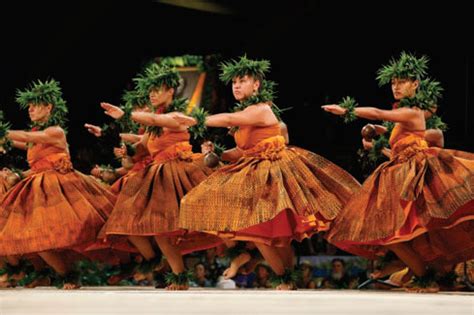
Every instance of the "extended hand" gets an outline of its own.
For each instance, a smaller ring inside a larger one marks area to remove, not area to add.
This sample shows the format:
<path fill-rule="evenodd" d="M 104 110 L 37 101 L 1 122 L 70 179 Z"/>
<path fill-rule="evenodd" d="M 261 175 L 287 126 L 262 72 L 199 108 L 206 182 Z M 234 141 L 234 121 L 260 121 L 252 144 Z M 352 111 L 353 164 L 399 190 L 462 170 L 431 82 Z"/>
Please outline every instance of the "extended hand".
<path fill-rule="evenodd" d="M 340 106 L 335 104 L 330 104 L 332 105 L 324 105 L 320 107 L 324 108 L 322 109 L 333 114 L 338 115 L 343 115 L 346 113 L 346 109 L 345 109 Z"/>
<path fill-rule="evenodd" d="M 100 104 L 103 109 L 104 109 L 104 113 L 115 119 L 119 119 L 124 115 L 124 111 L 120 108 L 109 103 L 103 102 L 101 103 Z"/>
<path fill-rule="evenodd" d="M 84 124 L 84 127 L 87 128 L 88 132 L 90 132 L 92 134 L 97 137 L 101 137 L 101 128 L 97 126 L 90 124 L 86 124 L 88 123 Z"/>

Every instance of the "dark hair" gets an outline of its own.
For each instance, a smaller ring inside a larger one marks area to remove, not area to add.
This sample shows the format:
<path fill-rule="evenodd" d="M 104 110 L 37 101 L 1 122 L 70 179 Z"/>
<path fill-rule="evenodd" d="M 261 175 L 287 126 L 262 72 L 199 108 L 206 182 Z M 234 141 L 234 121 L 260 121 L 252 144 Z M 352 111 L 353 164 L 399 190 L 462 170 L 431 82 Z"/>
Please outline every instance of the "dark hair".
<path fill-rule="evenodd" d="M 256 81 L 259 81 L 260 85 L 259 83 L 258 91 L 259 93 L 262 89 L 263 84 L 263 80 L 264 80 L 262 76 L 257 74 L 258 75 L 247 74 L 248 76 L 252 78 Z"/>
<path fill-rule="evenodd" d="M 162 88 L 163 87 L 164 87 L 166 91 L 172 89 L 173 89 L 173 93 L 172 98 L 174 99 L 176 95 L 177 91 L 177 88 L 170 87 L 166 84 L 162 84 L 162 85 L 158 87 L 159 86 L 157 86 L 150 88 L 150 92 L 152 90 L 158 90 Z"/>

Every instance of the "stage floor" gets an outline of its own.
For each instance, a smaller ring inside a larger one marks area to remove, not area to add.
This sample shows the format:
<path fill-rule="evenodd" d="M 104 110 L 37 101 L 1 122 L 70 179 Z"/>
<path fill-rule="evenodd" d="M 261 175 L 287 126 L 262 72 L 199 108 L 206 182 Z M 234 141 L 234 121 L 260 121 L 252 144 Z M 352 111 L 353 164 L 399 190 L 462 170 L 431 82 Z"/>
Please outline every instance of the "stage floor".
<path fill-rule="evenodd" d="M 217 314 L 221 315 L 234 314 L 288 314 L 292 315 L 309 314 L 320 315 L 324 314 L 377 315 L 385 314 L 402 315 L 414 314 L 470 315 L 474 315 L 474 294 L 461 292 L 442 292 L 434 294 L 419 294 L 389 291 L 315 290 L 301 290 L 288 292 L 268 290 L 228 290 L 196 289 L 180 292 L 171 292 L 163 290 L 156 290 L 150 287 L 89 287 L 71 291 L 58 290 L 54 288 L 16 289 L 0 289 L 0 315 L 25 314 L 65 314 L 98 314 L 102 315 L 117 314 Z"/>

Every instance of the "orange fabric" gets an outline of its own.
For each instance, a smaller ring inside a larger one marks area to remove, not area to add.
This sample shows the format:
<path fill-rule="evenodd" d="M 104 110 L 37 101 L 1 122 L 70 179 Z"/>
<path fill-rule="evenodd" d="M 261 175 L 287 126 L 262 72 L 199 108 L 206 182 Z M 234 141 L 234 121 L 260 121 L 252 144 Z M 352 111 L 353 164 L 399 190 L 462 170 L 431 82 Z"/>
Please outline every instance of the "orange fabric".
<path fill-rule="evenodd" d="M 27 159 L 30 166 L 31 171 L 36 172 L 53 169 L 61 173 L 65 173 L 69 172 L 73 169 L 72 164 L 70 161 L 69 152 L 66 150 L 51 145 L 37 144 L 30 148 L 27 152 Z"/>
<path fill-rule="evenodd" d="M 401 125 L 397 124 L 393 129 L 389 139 L 389 143 L 392 149 L 392 150 L 396 150 L 397 146 L 401 145 L 406 147 L 410 142 L 416 142 L 418 143 L 425 142 L 425 144 L 422 144 L 423 147 L 427 147 L 424 139 L 425 130 L 410 131 L 403 129 Z M 397 151 L 391 151 L 396 155 Z M 404 142 L 399 142 L 402 140 Z"/>
<path fill-rule="evenodd" d="M 94 242 L 99 231 L 112 209 L 116 197 L 94 179 L 72 169 L 68 151 L 44 144 L 37 144 L 28 150 L 28 160 L 33 173 L 14 186 L 5 196 L 0 205 L 0 255 L 11 255 L 24 254 L 56 249 L 68 248 Z"/>
<path fill-rule="evenodd" d="M 130 235 L 145 236 L 166 235 L 176 239 L 176 245 L 181 249 L 183 253 L 213 247 L 222 242 L 218 237 L 202 233 L 188 234 L 178 226 L 180 199 L 189 191 L 212 173 L 212 169 L 204 167 L 202 155 L 193 155 L 190 144 L 182 139 L 189 139 L 189 134 L 185 132 L 178 133 L 165 131 L 160 137 L 150 137 L 148 147 L 153 157 L 153 162 L 144 168 L 129 177 L 120 192 L 117 202 L 111 215 L 101 232 L 100 237 L 115 235 Z"/>
<path fill-rule="evenodd" d="M 272 160 L 277 160 L 281 158 L 281 153 L 285 148 L 285 140 L 283 136 L 274 136 L 263 140 L 253 147 L 243 151 L 243 156 L 246 157 L 251 158 L 253 157 L 265 160 L 265 159 Z"/>
<path fill-rule="evenodd" d="M 280 124 L 276 124 L 271 126 L 266 127 L 242 126 L 236 131 L 234 135 L 236 144 L 240 149 L 245 150 L 253 148 L 262 141 L 269 138 L 276 136 L 281 136 Z"/>
<path fill-rule="evenodd" d="M 167 148 L 160 151 L 153 156 L 153 160 L 157 163 L 163 163 L 169 160 L 177 159 L 186 160 L 191 160 L 193 157 L 192 146 L 187 142 L 179 142 L 168 146 Z"/>
<path fill-rule="evenodd" d="M 216 234 L 225 239 L 232 240 L 247 241 L 263 243 L 270 246 L 282 247 L 288 245 L 291 241 L 295 239 L 300 241 L 312 235 L 316 231 L 325 231 L 328 227 L 324 218 L 311 215 L 305 217 L 296 215 L 293 211 L 287 209 L 280 212 L 273 218 L 268 221 L 234 232 L 219 232 Z"/>
<path fill-rule="evenodd" d="M 147 143 L 147 147 L 150 154 L 153 158 L 158 154 L 167 149 L 171 146 L 181 142 L 189 142 L 190 136 L 188 132 L 173 132 L 168 130 L 164 130 L 162 134 L 159 136 L 154 135 L 150 135 Z"/>
<path fill-rule="evenodd" d="M 6 180 L 4 178 L 0 177 L 0 201 L 4 195 L 5 195 L 8 190 L 8 186 Z"/>
<path fill-rule="evenodd" d="M 142 170 L 154 160 L 150 156 L 146 156 L 135 162 L 132 168 L 124 175 L 117 180 L 111 185 L 110 190 L 115 194 L 119 194 L 120 191 L 125 184 L 128 179 L 131 176 Z"/>
<path fill-rule="evenodd" d="M 469 153 L 462 154 L 458 151 L 448 150 L 433 147 L 429 148 L 423 138 L 423 131 L 406 132 L 398 124 L 393 130 L 390 140 L 393 155 L 391 160 L 380 165 L 364 183 L 358 194 L 353 196 L 334 223 L 327 235 L 328 240 L 345 250 L 368 257 L 384 251 L 380 246 L 401 242 L 417 242 L 418 246 L 424 248 L 425 258 L 437 256 L 428 253 L 426 249 L 432 246 L 427 243 L 421 246 L 419 239 L 429 240 L 429 234 L 441 232 L 447 242 L 458 238 L 457 233 L 464 235 L 463 229 L 458 224 L 471 225 L 474 218 L 474 160 Z M 474 254 L 474 241 L 467 239 L 459 258 Z M 452 252 L 461 252 L 453 246 Z"/>
<path fill-rule="evenodd" d="M 266 127 L 240 127 L 235 135 L 237 144 L 243 151 L 243 157 L 234 164 L 222 167 L 184 197 L 181 205 L 180 226 L 189 230 L 204 231 L 237 240 L 247 240 L 276 245 L 286 243 L 292 239 L 300 240 L 318 231 L 327 230 L 330 223 L 337 215 L 354 191 L 359 188 L 359 184 L 352 176 L 322 157 L 299 148 L 287 148 L 281 135 L 279 124 Z"/>

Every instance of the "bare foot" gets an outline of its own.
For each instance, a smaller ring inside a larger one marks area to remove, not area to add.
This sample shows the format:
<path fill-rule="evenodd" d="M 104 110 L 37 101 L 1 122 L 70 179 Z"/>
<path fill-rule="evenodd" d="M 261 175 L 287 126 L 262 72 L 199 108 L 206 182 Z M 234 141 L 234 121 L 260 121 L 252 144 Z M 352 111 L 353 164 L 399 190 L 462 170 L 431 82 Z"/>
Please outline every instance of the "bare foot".
<path fill-rule="evenodd" d="M 172 283 L 172 284 L 169 285 L 164 289 L 172 291 L 187 290 L 189 289 L 189 285 L 188 284 L 182 285 Z"/>
<path fill-rule="evenodd" d="M 437 286 L 433 287 L 429 287 L 423 288 L 419 287 L 405 288 L 405 291 L 411 293 L 435 293 L 439 292 L 439 287 Z"/>
<path fill-rule="evenodd" d="M 25 285 L 25 288 L 34 288 L 38 286 L 50 286 L 51 284 L 51 279 L 48 277 L 42 277 L 37 279 L 36 279 L 29 284 Z"/>
<path fill-rule="evenodd" d="M 296 290 L 296 286 L 293 284 L 281 283 L 283 284 L 278 285 L 276 288 L 276 290 L 280 290 L 284 291 L 291 290 Z"/>
<path fill-rule="evenodd" d="M 143 281 L 151 278 L 153 274 L 151 272 L 149 273 L 143 273 L 139 271 L 137 271 L 133 273 L 133 279 L 137 282 Z"/>
<path fill-rule="evenodd" d="M 63 289 L 66 290 L 78 289 L 81 287 L 77 284 L 73 283 L 66 283 L 63 285 Z"/>
<path fill-rule="evenodd" d="M 227 268 L 223 273 L 224 279 L 228 280 L 236 276 L 238 269 L 231 265 L 231 267 Z"/>
<path fill-rule="evenodd" d="M 252 259 L 249 253 L 245 252 L 238 256 L 231 262 L 230 267 L 226 269 L 223 273 L 224 279 L 228 280 L 236 276 L 238 271 L 240 267 Z"/>
<path fill-rule="evenodd" d="M 15 281 L 17 282 L 21 280 L 26 276 L 25 272 L 21 271 L 20 273 L 14 274 L 10 276 L 10 279 Z"/>
<path fill-rule="evenodd" d="M 407 267 L 404 263 L 398 260 L 396 260 L 390 262 L 380 270 L 377 270 L 370 274 L 371 279 L 377 279 L 385 277 L 399 271 Z"/>
<path fill-rule="evenodd" d="M 378 279 L 384 277 L 384 273 L 383 275 L 382 271 L 378 270 L 376 271 L 375 271 L 371 273 L 370 272 L 370 276 L 369 274 L 370 278 L 374 279 Z"/>
<path fill-rule="evenodd" d="M 0 276 L 0 288 L 7 288 L 11 286 L 11 284 L 9 280 L 9 277 L 7 273 L 6 273 Z"/>
<path fill-rule="evenodd" d="M 406 292 L 413 293 L 436 293 L 440 291 L 439 285 L 435 282 L 433 282 L 426 286 L 420 286 L 420 285 L 416 283 L 411 282 L 406 284 L 404 288 Z"/>
<path fill-rule="evenodd" d="M 107 284 L 110 285 L 116 285 L 125 278 L 123 277 L 125 276 L 119 275 L 112 275 L 114 276 L 110 276 L 107 280 Z"/>

